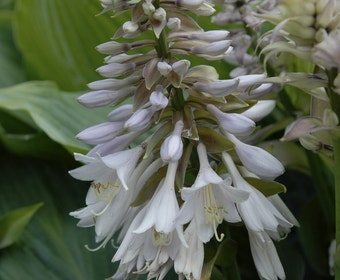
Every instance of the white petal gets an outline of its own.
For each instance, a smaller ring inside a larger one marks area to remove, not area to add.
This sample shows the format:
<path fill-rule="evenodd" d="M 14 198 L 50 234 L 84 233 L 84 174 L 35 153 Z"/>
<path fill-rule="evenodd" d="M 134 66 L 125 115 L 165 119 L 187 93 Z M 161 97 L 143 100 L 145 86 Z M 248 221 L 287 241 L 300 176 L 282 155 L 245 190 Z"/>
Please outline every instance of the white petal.
<path fill-rule="evenodd" d="M 235 145 L 235 149 L 240 159 L 243 164 L 247 169 L 261 178 L 267 180 L 271 180 L 276 178 L 284 173 L 284 168 L 280 161 L 268 152 L 261 148 L 243 143 L 234 136 L 228 133 L 228 137 Z"/>

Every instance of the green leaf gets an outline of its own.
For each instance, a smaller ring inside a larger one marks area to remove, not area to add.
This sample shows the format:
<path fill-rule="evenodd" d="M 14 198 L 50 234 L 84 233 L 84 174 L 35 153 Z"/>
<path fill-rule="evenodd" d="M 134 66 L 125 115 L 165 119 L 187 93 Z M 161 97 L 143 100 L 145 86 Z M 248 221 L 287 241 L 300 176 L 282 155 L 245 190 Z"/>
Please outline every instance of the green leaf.
<path fill-rule="evenodd" d="M 117 18 L 110 18 L 109 14 L 97 16 L 102 10 L 99 1 L 85 0 L 17 0 L 16 11 L 14 19 L 14 24 L 15 38 L 19 48 L 23 56 L 27 72 L 31 80 L 51 80 L 56 81 L 63 90 L 73 91 L 85 89 L 87 83 L 98 79 L 99 75 L 95 71 L 102 63 L 104 56 L 95 50 L 95 46 L 107 41 L 114 34 L 114 27 L 121 26 L 125 20 L 124 16 Z"/>
<path fill-rule="evenodd" d="M 72 152 L 76 151 L 83 152 L 90 148 L 81 142 L 75 139 L 75 135 L 87 127 L 100 122 L 106 118 L 107 109 L 98 109 L 90 110 L 77 103 L 76 99 L 80 93 L 70 93 L 61 91 L 51 82 L 28 82 L 7 88 L 0 89 L 0 108 L 4 109 L 9 113 L 16 112 L 13 116 L 18 116 L 17 112 L 25 112 L 25 116 L 21 115 L 22 120 L 31 125 L 33 121 L 39 129 L 40 129 L 53 140 L 63 146 L 68 150 Z"/>
<path fill-rule="evenodd" d="M 250 184 L 261 192 L 266 196 L 269 196 L 277 194 L 282 192 L 285 193 L 286 191 L 286 187 L 282 184 L 275 181 L 264 181 L 260 179 L 251 177 L 246 177 L 245 180 Z"/>
<path fill-rule="evenodd" d="M 205 256 L 201 279 L 206 279 L 204 280 L 213 279 L 230 279 L 228 278 L 219 278 L 219 270 L 216 268 L 218 267 L 222 268 L 223 271 L 232 270 L 234 263 L 235 265 L 235 261 L 237 250 L 237 244 L 234 240 L 230 239 L 226 239 L 220 243 L 214 242 L 210 242 L 205 245 Z M 212 279 L 212 273 L 214 277 Z M 226 277 L 226 275 L 223 276 Z"/>
<path fill-rule="evenodd" d="M 1 250 L 0 273 L 0 279 L 13 280 L 21 279 L 30 280 L 43 280 L 47 279 L 58 280 L 62 279 L 69 280 L 83 280 L 104 279 L 114 273 L 115 266 L 110 262 L 115 250 L 110 246 L 96 252 L 89 252 L 83 245 L 90 243 L 90 247 L 94 247 L 94 228 L 80 228 L 76 226 L 77 220 L 67 214 L 85 205 L 84 200 L 89 184 L 73 180 L 67 173 L 69 167 L 47 161 L 12 157 L 7 154 L 2 154 L 0 161 L 0 167 L 3 175 L 0 182 L 1 195 L 0 200 L 0 214 L 6 213 L 12 209 L 40 202 L 44 203 L 43 211 L 38 211 L 14 245 Z"/>
<path fill-rule="evenodd" d="M 301 280 L 306 279 L 305 277 L 306 269 L 306 265 L 302 255 L 300 251 L 296 249 L 296 244 L 291 244 L 287 242 L 286 241 L 277 242 L 276 245 L 277 250 L 281 261 L 285 271 L 286 277 L 286 279 L 293 280 Z"/>
<path fill-rule="evenodd" d="M 328 249 L 334 234 L 325 220 L 322 210 L 318 201 L 318 198 L 315 196 L 304 204 L 301 213 L 299 220 L 300 226 L 298 233 L 301 244 L 308 261 L 313 270 L 321 275 L 327 276 L 329 274 L 328 259 Z"/>
<path fill-rule="evenodd" d="M 33 205 L 19 208 L 3 215 L 0 219 L 0 250 L 11 245 L 16 242 L 16 241 L 23 231 L 28 223 L 29 223 L 32 217 L 35 213 L 43 204 L 42 203 L 38 203 Z"/>
<path fill-rule="evenodd" d="M 20 54 L 16 48 L 12 38 L 12 32 L 11 21 L 13 13 L 11 9 L 5 7 L 1 7 L 1 2 L 0 5 L 0 42 L 1 40 L 0 49 L 0 87 L 9 86 L 21 82 L 25 81 L 25 75 L 22 67 L 21 58 Z"/>

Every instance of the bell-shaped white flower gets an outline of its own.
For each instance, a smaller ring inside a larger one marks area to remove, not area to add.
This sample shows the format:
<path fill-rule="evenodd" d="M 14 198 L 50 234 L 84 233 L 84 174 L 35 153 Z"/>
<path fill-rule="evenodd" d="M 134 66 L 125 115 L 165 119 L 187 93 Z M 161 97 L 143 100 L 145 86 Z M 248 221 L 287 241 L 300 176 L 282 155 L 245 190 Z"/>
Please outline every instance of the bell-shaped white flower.
<path fill-rule="evenodd" d="M 176 227 L 175 220 L 177 216 L 179 211 L 179 207 L 178 202 L 176 196 L 174 182 L 178 164 L 178 162 L 170 162 L 168 165 L 168 169 L 165 178 L 161 180 L 157 189 L 155 193 L 151 199 L 146 206 L 147 210 L 146 214 L 138 228 L 133 231 L 136 233 L 142 233 L 153 227 L 156 231 L 161 233 L 168 234 L 172 232 Z"/>
<path fill-rule="evenodd" d="M 184 237 L 189 246 L 187 247 L 181 245 L 177 256 L 174 261 L 174 269 L 178 275 L 182 275 L 186 277 L 186 279 L 199 280 L 201 279 L 201 274 L 203 265 L 204 257 L 204 247 L 202 242 L 199 238 L 196 231 L 197 227 L 194 220 L 190 222 L 190 223 L 186 229 L 185 228 Z"/>
<path fill-rule="evenodd" d="M 243 115 L 235 113 L 225 113 L 220 110 L 215 106 L 211 104 L 207 104 L 207 110 L 216 118 L 219 124 L 220 128 L 237 136 L 247 136 L 251 134 L 254 130 L 256 126 L 255 122 L 249 118 Z"/>
<path fill-rule="evenodd" d="M 201 142 L 197 147 L 200 164 L 200 169 L 194 184 L 189 188 L 183 188 L 181 191 L 181 195 L 184 201 L 177 219 L 178 224 L 185 224 L 192 220 L 194 220 L 197 227 L 196 231 L 201 241 L 205 243 L 207 242 L 215 235 L 218 240 L 220 240 L 224 237 L 219 237 L 217 230 L 217 226 L 222 223 L 223 220 L 234 223 L 241 221 L 234 202 L 240 202 L 246 200 L 249 195 L 246 191 L 241 190 L 231 187 L 231 182 L 229 178 L 223 179 L 212 169 L 209 163 L 205 146 Z"/>
<path fill-rule="evenodd" d="M 75 158 L 86 164 L 69 172 L 73 177 L 80 180 L 93 181 L 86 197 L 86 207 L 72 212 L 69 214 L 72 216 L 79 219 L 78 226 L 83 227 L 95 226 L 96 238 L 96 242 L 103 242 L 97 249 L 103 247 L 110 239 L 116 231 L 120 228 L 125 217 L 125 212 L 127 211 L 132 199 L 132 191 L 128 191 L 122 190 L 122 184 L 115 170 L 106 166 L 102 161 L 99 156 L 94 157 L 86 156 L 79 154 L 75 154 Z"/>
<path fill-rule="evenodd" d="M 133 220 L 122 242 L 113 258 L 112 262 L 120 261 L 120 269 L 122 274 L 126 269 L 128 274 L 133 269 L 137 269 L 136 273 L 149 273 L 150 279 L 161 275 L 164 276 L 168 270 L 172 266 L 172 262 L 176 257 L 182 243 L 181 238 L 185 241 L 183 233 L 180 227 L 166 234 L 161 232 L 156 231 L 154 227 L 150 228 L 144 232 L 140 233 L 136 233 L 136 230 L 143 221 L 147 213 L 148 209 L 144 207 L 139 212 Z M 169 261 L 171 265 L 168 267 Z"/>
<path fill-rule="evenodd" d="M 168 162 L 173 162 L 177 161 L 181 158 L 183 151 L 183 144 L 181 136 L 184 124 L 183 125 L 183 121 L 179 120 L 176 124 L 174 129 L 170 136 L 167 137 L 162 144 L 160 150 L 160 154 L 163 161 Z"/>
<path fill-rule="evenodd" d="M 224 133 L 229 139 L 231 141 L 235 144 L 235 150 L 238 156 L 245 167 L 250 171 L 258 176 L 262 179 L 267 180 L 271 180 L 276 178 L 284 173 L 284 167 L 281 162 L 268 152 L 261 148 L 244 143 L 238 139 L 233 135 L 229 133 Z"/>
<path fill-rule="evenodd" d="M 230 155 L 224 152 L 222 156 L 223 161 L 229 172 L 232 179 L 233 185 L 236 188 L 250 193 L 249 199 L 241 203 L 237 203 L 238 210 L 248 230 L 256 232 L 265 231 L 277 239 L 280 239 L 280 227 L 287 229 L 291 228 L 294 225 L 286 219 L 275 207 L 262 193 L 245 181 L 237 169 Z"/>
<path fill-rule="evenodd" d="M 121 182 L 125 189 L 128 189 L 127 183 L 126 183 L 129 178 L 130 177 L 132 172 L 135 168 L 138 161 L 142 154 L 143 154 L 144 150 L 141 146 L 136 146 L 135 148 L 122 151 L 118 152 L 102 157 L 101 158 L 101 159 L 106 166 L 115 170 L 116 170 L 118 176 Z"/>
<path fill-rule="evenodd" d="M 286 279 L 285 273 L 273 242 L 266 232 L 260 232 L 248 231 L 251 251 L 255 265 L 259 275 L 263 279 L 274 280 L 279 278 L 283 280 Z"/>

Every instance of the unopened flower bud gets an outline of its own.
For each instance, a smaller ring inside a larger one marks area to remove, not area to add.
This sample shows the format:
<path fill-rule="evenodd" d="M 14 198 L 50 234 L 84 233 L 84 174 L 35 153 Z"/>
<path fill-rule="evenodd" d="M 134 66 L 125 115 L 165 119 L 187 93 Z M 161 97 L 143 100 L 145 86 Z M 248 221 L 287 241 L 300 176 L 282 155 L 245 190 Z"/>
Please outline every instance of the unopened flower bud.
<path fill-rule="evenodd" d="M 272 180 L 284 173 L 284 168 L 280 161 L 268 152 L 263 149 L 262 148 L 246 144 L 241 141 L 231 134 L 227 134 L 227 138 L 234 143 L 236 152 L 239 158 L 245 167 L 251 172 L 255 174 L 261 178 L 265 180 Z"/>
<path fill-rule="evenodd" d="M 153 107 L 149 107 L 149 108 L 137 110 L 124 124 L 124 128 L 130 131 L 140 131 L 147 127 L 148 126 L 153 115 L 155 110 L 154 111 Z"/>
<path fill-rule="evenodd" d="M 229 34 L 229 31 L 223 30 L 214 30 L 210 31 L 196 33 L 193 33 L 189 34 L 188 39 L 200 40 L 208 42 L 215 42 L 223 40 L 226 40 Z"/>
<path fill-rule="evenodd" d="M 181 138 L 181 134 L 183 129 L 183 121 L 179 120 L 176 124 L 174 129 L 171 135 L 166 138 L 162 144 L 160 151 L 160 154 L 163 161 L 168 162 L 173 162 L 177 161 L 181 158 L 183 151 L 183 143 Z"/>
<path fill-rule="evenodd" d="M 105 122 L 88 128 L 79 133 L 76 137 L 78 139 L 88 144 L 100 144 L 108 141 L 113 139 L 114 138 L 118 135 L 119 135 L 122 130 L 123 126 L 123 123 L 119 122 Z"/>
<path fill-rule="evenodd" d="M 136 22 L 128 21 L 124 23 L 122 27 L 125 33 L 132 33 L 137 31 L 139 27 L 137 23 Z"/>
<path fill-rule="evenodd" d="M 155 12 L 155 8 L 153 4 L 152 5 L 151 1 L 145 1 L 142 5 L 143 10 L 146 15 L 149 15 Z"/>
<path fill-rule="evenodd" d="M 93 91 L 86 93 L 82 95 L 77 99 L 79 103 L 80 103 L 88 108 L 94 108 L 101 107 L 107 105 L 108 105 L 114 102 L 118 99 L 124 97 L 126 97 L 135 90 L 135 87 L 127 87 L 119 90 L 101 90 Z"/>
<path fill-rule="evenodd" d="M 112 78 L 114 78 L 124 74 L 127 74 L 131 72 L 135 69 L 136 65 L 135 63 L 109 63 L 109 64 L 102 66 L 97 69 L 97 72 L 101 75 L 105 77 Z"/>
<path fill-rule="evenodd" d="M 237 87 L 238 87 L 239 81 L 238 79 L 229 79 L 227 80 L 217 80 L 213 82 L 209 83 L 204 83 L 198 82 L 194 83 L 194 87 L 199 90 L 206 93 L 219 97 L 226 96 L 236 91 Z"/>
<path fill-rule="evenodd" d="M 159 8 L 155 10 L 155 11 L 152 15 L 151 21 L 154 33 L 158 39 L 160 35 L 167 23 L 166 18 L 166 12 L 163 8 Z"/>
<path fill-rule="evenodd" d="M 166 62 L 164 61 L 162 61 L 157 63 L 157 67 L 158 71 L 162 74 L 160 75 L 167 76 L 172 70 L 172 66 Z"/>
<path fill-rule="evenodd" d="M 221 41 L 213 42 L 205 46 L 195 46 L 191 48 L 191 51 L 195 54 L 207 55 L 212 56 L 217 56 L 223 54 L 229 49 L 231 42 L 231 40 L 223 40 Z"/>
<path fill-rule="evenodd" d="M 239 84 L 237 88 L 239 90 L 243 90 L 248 88 L 249 87 L 259 83 L 265 79 L 266 78 L 266 74 L 249 74 L 251 75 L 246 75 L 237 77 L 239 80 Z"/>
<path fill-rule="evenodd" d="M 131 104 L 125 104 L 115 109 L 108 114 L 108 116 L 109 120 L 114 122 L 119 121 L 126 121 L 133 113 L 133 105 Z"/>
<path fill-rule="evenodd" d="M 111 41 L 98 45 L 96 48 L 97 51 L 103 54 L 114 55 L 120 54 L 126 52 L 131 49 L 131 44 L 127 43 L 119 43 L 114 41 Z"/>
<path fill-rule="evenodd" d="M 172 66 L 172 70 L 176 73 L 182 76 L 187 73 L 188 70 L 190 66 L 190 61 L 188 60 L 182 60 L 175 62 Z"/>
<path fill-rule="evenodd" d="M 164 108 L 168 105 L 168 99 L 163 93 L 163 87 L 161 86 L 157 86 L 155 91 L 151 93 L 149 100 L 151 104 L 156 110 L 160 110 Z"/>
<path fill-rule="evenodd" d="M 224 130 L 238 136 L 246 136 L 250 134 L 254 131 L 255 127 L 255 122 L 248 118 L 240 114 L 234 113 L 225 113 L 220 110 L 215 106 L 211 104 L 210 104 L 208 105 L 207 106 L 207 110 L 216 117 L 220 127 Z"/>
<path fill-rule="evenodd" d="M 170 29 L 174 31 L 179 30 L 181 27 L 181 21 L 180 19 L 176 17 L 171 17 L 173 18 L 169 18 L 167 22 L 167 27 Z"/>
<path fill-rule="evenodd" d="M 189 9 L 196 9 L 198 8 L 202 5 L 204 1 L 202 0 L 178 0 L 177 3 L 178 6 L 183 7 Z"/>
<path fill-rule="evenodd" d="M 276 102 L 273 100 L 259 100 L 258 102 L 249 109 L 242 113 L 241 114 L 251 119 L 256 122 L 260 120 L 266 116 L 275 108 Z"/>

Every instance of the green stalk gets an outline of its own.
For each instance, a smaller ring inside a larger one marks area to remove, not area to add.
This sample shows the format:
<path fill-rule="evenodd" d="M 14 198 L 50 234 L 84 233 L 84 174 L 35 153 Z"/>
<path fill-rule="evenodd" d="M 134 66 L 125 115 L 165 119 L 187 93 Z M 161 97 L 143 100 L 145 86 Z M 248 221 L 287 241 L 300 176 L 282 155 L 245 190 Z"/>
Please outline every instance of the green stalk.
<path fill-rule="evenodd" d="M 335 208 L 336 236 L 336 243 L 338 247 L 340 243 L 340 171 L 340 137 L 336 136 L 333 137 L 334 153 L 334 165 L 335 197 Z M 340 280 L 340 268 L 339 263 L 338 265 L 336 261 L 335 266 L 335 278 L 336 280 Z M 340 260 L 340 252 L 338 249 L 336 252 L 336 260 Z"/>
<path fill-rule="evenodd" d="M 340 242 L 340 172 L 339 174 L 340 168 L 340 138 L 339 133 L 334 132 L 333 135 L 334 159 L 334 167 L 333 171 L 334 177 L 335 201 L 335 229 L 336 245 L 338 249 Z M 338 69 L 333 68 L 327 71 L 328 78 L 328 82 L 327 93 L 330 100 L 331 107 L 338 117 L 340 121 L 340 95 L 334 91 L 334 81 L 338 73 Z M 340 267 L 339 263 L 340 257 L 340 250 L 336 250 L 335 263 L 334 271 L 336 280 L 340 280 Z"/>

